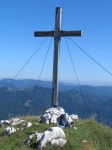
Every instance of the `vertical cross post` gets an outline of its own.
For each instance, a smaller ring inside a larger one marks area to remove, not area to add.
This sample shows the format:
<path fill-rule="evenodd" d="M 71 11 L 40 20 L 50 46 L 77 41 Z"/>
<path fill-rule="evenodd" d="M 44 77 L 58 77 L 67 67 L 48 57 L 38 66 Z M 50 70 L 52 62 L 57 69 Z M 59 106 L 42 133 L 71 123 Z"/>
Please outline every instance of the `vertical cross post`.
<path fill-rule="evenodd" d="M 81 36 L 81 32 L 80 30 L 76 31 L 65 31 L 61 30 L 61 25 L 62 13 L 62 9 L 61 7 L 57 7 L 56 9 L 55 22 L 55 30 L 53 31 L 38 31 L 34 32 L 34 36 L 37 37 L 46 37 L 44 36 L 50 37 L 54 37 L 54 55 L 53 70 L 52 88 L 52 106 L 54 107 L 58 107 L 58 65 L 59 61 L 60 45 L 61 37 L 70 36 Z"/>
<path fill-rule="evenodd" d="M 59 60 L 60 46 L 60 42 L 61 38 L 59 34 L 59 32 L 61 29 L 61 24 L 62 12 L 62 8 L 58 7 L 56 9 L 55 20 L 55 24 L 54 39 L 54 56 L 53 69 L 53 73 L 52 88 L 52 105 L 53 107 L 57 107 L 58 105 L 58 70 L 59 70 L 58 68 L 59 64 L 58 66 Z"/>

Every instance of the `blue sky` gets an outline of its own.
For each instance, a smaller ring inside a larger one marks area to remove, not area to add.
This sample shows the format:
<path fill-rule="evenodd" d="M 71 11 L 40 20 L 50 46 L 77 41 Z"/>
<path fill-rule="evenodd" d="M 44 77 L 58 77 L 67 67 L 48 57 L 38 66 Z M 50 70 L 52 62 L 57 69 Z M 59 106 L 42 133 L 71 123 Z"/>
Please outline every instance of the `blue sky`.
<path fill-rule="evenodd" d="M 35 38 L 33 35 L 34 31 L 48 31 L 54 29 L 55 14 L 55 7 L 62 6 L 62 0 L 4 0 L 0 0 L 0 50 L 0 78 L 13 78 L 29 58 L 42 42 L 44 38 Z M 83 37 L 72 37 L 73 40 L 83 49 L 88 53 L 109 71 L 112 72 L 112 22 L 112 0 L 105 1 L 107 0 L 63 0 L 63 25 L 62 23 L 63 30 L 83 30 Z M 81 84 L 87 84 L 102 85 L 107 84 L 112 85 L 112 77 L 109 75 L 80 51 L 74 44 L 67 40 L 70 48 L 77 73 Z M 16 79 L 28 78 L 37 79 L 39 75 L 49 42 L 50 42 L 50 38 L 47 38 L 46 42 L 21 73 L 18 75 Z M 73 70 L 64 39 L 62 37 L 61 44 L 60 58 L 59 75 L 59 79 L 60 81 L 76 83 L 76 78 Z M 53 51 L 53 41 L 46 61 L 46 63 L 40 80 L 52 80 L 52 73 Z"/>

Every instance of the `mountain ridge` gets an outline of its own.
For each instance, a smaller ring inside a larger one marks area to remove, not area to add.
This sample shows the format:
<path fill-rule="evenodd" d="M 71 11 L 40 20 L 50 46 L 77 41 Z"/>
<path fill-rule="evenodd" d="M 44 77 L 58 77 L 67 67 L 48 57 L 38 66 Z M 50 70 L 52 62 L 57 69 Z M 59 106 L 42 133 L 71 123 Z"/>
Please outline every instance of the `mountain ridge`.
<path fill-rule="evenodd" d="M 112 104 L 112 95 L 111 90 L 112 92 L 112 87 L 98 87 L 82 86 L 82 88 L 85 100 L 83 98 L 81 93 L 79 89 L 79 87 L 75 86 L 74 89 L 69 90 L 65 91 L 59 92 L 59 106 L 63 107 L 66 111 L 70 114 L 74 113 L 79 115 L 80 118 L 87 118 L 91 116 L 92 115 L 96 116 L 96 118 L 99 122 L 103 122 L 105 124 L 112 126 L 111 115 L 112 117 L 112 110 L 111 112 Z M 8 117 L 22 115 L 26 114 L 37 115 L 42 113 L 42 111 L 50 107 L 51 107 L 51 101 L 52 93 L 51 89 L 43 87 L 39 87 L 35 86 L 34 87 L 23 89 L 11 89 L 7 87 L 1 87 L 0 90 L 0 119 L 7 119 Z M 89 108 L 89 112 L 87 108 L 87 106 Z"/>
<path fill-rule="evenodd" d="M 16 89 L 21 89 L 19 88 L 23 89 L 26 88 L 30 88 L 37 85 L 37 83 L 39 87 L 43 87 L 51 89 L 52 87 L 52 81 L 48 81 L 40 80 L 39 81 L 35 79 L 18 79 L 4 78 L 5 79 L 1 79 L 0 82 L 0 87 L 6 87 Z M 70 83 L 62 82 L 60 80 L 59 85 L 59 90 L 62 91 L 66 91 L 76 88 L 74 87 L 78 87 L 78 85 L 74 83 Z M 98 86 L 92 85 L 88 85 L 84 84 L 80 86 L 87 88 L 85 87 L 100 88 L 108 88 L 106 87 L 111 88 L 112 86 L 112 85 L 102 85 L 104 86 L 100 85 L 96 85 Z"/>

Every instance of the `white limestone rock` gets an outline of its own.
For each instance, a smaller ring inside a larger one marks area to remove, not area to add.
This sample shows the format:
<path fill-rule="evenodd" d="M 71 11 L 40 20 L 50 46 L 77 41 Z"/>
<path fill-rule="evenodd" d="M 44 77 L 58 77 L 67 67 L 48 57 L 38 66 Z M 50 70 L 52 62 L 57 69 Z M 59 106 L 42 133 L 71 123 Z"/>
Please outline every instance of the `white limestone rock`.
<path fill-rule="evenodd" d="M 59 125 L 64 128 L 65 127 L 73 127 L 74 123 L 71 117 L 69 117 L 71 116 L 67 114 L 69 113 L 64 113 L 66 114 L 62 114 L 60 117 Z"/>
<path fill-rule="evenodd" d="M 31 135 L 25 140 L 24 139 L 24 144 L 29 144 L 32 139 L 35 138 L 37 139 L 37 142 L 40 141 L 43 135 L 43 133 L 41 133 L 35 132 L 35 133 Z"/>
<path fill-rule="evenodd" d="M 71 117 L 74 121 L 78 121 L 79 120 L 78 115 L 73 114 L 69 116 L 71 116 Z"/>
<path fill-rule="evenodd" d="M 12 118 L 10 121 L 12 126 L 15 126 L 23 123 L 24 122 L 26 121 L 24 120 L 20 120 L 20 118 Z"/>
<path fill-rule="evenodd" d="M 36 134 L 33 134 L 29 136 L 29 137 L 24 140 L 24 144 L 29 144 L 32 138 L 33 139 L 35 135 Z"/>
<path fill-rule="evenodd" d="M 33 124 L 29 122 L 27 123 L 26 123 L 25 127 L 28 128 L 30 128 L 32 125 Z"/>
<path fill-rule="evenodd" d="M 16 132 L 16 129 L 13 127 L 7 127 L 4 132 L 3 135 L 9 136 L 10 135 Z"/>
<path fill-rule="evenodd" d="M 82 140 L 83 145 L 84 144 L 87 143 L 87 140 Z"/>
<path fill-rule="evenodd" d="M 36 138 L 37 140 L 38 143 L 39 141 L 38 149 L 41 150 L 42 150 L 43 147 L 46 147 L 47 144 L 50 144 L 52 146 L 64 146 L 66 143 L 66 139 L 64 131 L 59 127 L 52 127 L 50 128 L 46 131 L 44 133 L 40 133 L 36 132 L 35 133 L 31 135 L 25 140 L 24 141 L 25 144 L 29 144 L 31 140 L 31 139 Z"/>
<path fill-rule="evenodd" d="M 46 113 L 42 115 L 41 118 L 41 122 L 43 122 L 49 124 L 49 120 L 51 119 L 51 114 L 50 113 Z"/>
<path fill-rule="evenodd" d="M 1 120 L 0 123 L 2 125 L 10 125 L 11 121 L 10 123 L 10 120 Z"/>
<path fill-rule="evenodd" d="M 58 119 L 61 115 L 62 114 L 66 113 L 65 112 L 63 108 L 59 107 L 55 108 L 54 107 L 50 108 L 44 112 L 44 114 L 40 117 L 40 121 L 44 123 L 48 123 L 47 124 L 51 123 L 55 124 L 58 123 Z"/>
<path fill-rule="evenodd" d="M 43 133 L 40 133 L 36 132 L 37 143 L 39 141 L 40 141 L 43 135 Z"/>
<path fill-rule="evenodd" d="M 50 142 L 54 139 L 61 139 L 59 138 L 65 139 L 65 134 L 63 130 L 64 129 L 62 129 L 59 127 L 52 127 L 50 128 L 46 131 L 44 133 L 41 140 L 40 141 L 38 148 L 39 149 L 41 150 L 43 147 L 46 147 L 46 144 L 49 143 L 49 144 L 53 142 Z"/>
<path fill-rule="evenodd" d="M 49 120 L 46 120 L 46 124 L 49 124 L 50 123 Z"/>
<path fill-rule="evenodd" d="M 54 113 L 55 114 L 52 114 L 50 122 L 53 124 L 55 124 L 59 121 L 56 120 L 59 118 L 59 115 L 58 115 Z"/>
<path fill-rule="evenodd" d="M 61 147 L 65 145 L 67 141 L 65 140 L 67 139 L 59 138 L 57 139 L 52 139 L 50 143 L 51 146 L 57 146 Z"/>
<path fill-rule="evenodd" d="M 65 111 L 62 107 L 58 107 L 58 109 L 61 113 L 62 114 L 66 113 L 65 112 Z"/>
<path fill-rule="evenodd" d="M 55 108 L 53 107 L 51 108 L 50 108 L 44 112 L 44 113 L 40 118 L 40 122 L 48 124 L 50 123 L 55 124 L 59 124 L 61 128 L 69 127 L 73 127 L 74 125 L 74 120 L 78 120 L 78 115 L 74 115 L 74 114 L 70 116 L 68 113 L 65 113 L 64 109 L 60 107 Z"/>

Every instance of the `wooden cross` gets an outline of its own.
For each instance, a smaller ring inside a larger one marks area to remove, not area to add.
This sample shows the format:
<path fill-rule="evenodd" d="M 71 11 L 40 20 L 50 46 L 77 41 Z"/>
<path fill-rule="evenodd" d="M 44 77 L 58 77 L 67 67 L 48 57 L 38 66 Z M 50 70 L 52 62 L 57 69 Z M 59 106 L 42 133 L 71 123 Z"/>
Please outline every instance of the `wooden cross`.
<path fill-rule="evenodd" d="M 65 31 L 61 30 L 62 14 L 62 9 L 61 7 L 57 7 L 56 9 L 55 24 L 55 30 L 53 31 L 38 31 L 34 32 L 34 36 L 37 37 L 54 37 L 54 56 L 53 69 L 53 73 L 52 88 L 52 106 L 54 107 L 58 107 L 58 63 L 59 57 L 60 45 L 61 37 L 70 36 L 81 36 L 81 31 Z"/>

